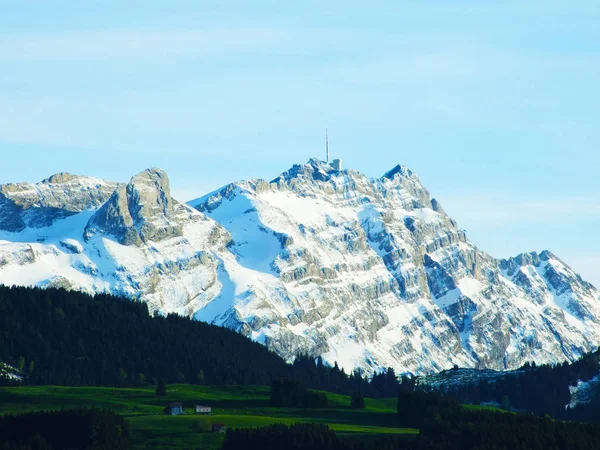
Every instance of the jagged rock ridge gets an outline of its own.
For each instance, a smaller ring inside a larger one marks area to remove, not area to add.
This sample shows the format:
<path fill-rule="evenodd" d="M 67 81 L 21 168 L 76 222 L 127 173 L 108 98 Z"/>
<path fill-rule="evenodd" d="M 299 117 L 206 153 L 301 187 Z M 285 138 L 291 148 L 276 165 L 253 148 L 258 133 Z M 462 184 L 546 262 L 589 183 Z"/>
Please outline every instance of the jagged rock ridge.
<path fill-rule="evenodd" d="M 106 201 L 115 189 L 116 183 L 107 182 L 99 179 L 74 175 L 67 173 L 58 173 L 36 184 L 25 183 L 9 184 L 0 185 L 0 229 L 15 232 L 21 231 L 27 227 L 41 228 L 51 225 L 55 220 L 69 216 L 88 209 L 96 209 Z"/>
<path fill-rule="evenodd" d="M 16 232 L 11 227 L 0 232 L 0 280 L 5 284 L 17 284 L 60 287 L 82 290 L 90 293 L 107 292 L 146 300 L 153 310 L 170 311 L 190 316 L 219 292 L 219 286 L 216 282 L 217 261 L 210 250 L 224 247 L 229 240 L 227 233 L 215 223 L 190 207 L 171 198 L 167 175 L 159 169 L 148 169 L 132 178 L 128 184 L 106 183 L 93 185 L 97 191 L 88 193 L 91 197 L 104 196 L 104 203 L 75 213 L 78 203 L 76 196 L 73 204 L 67 202 L 64 207 L 70 213 L 47 227 L 29 227 Z M 104 186 L 112 186 L 112 191 L 106 194 Z"/>
<path fill-rule="evenodd" d="M 301 351 L 320 355 L 349 369 L 360 367 L 369 372 L 389 365 L 401 372 L 430 373 L 456 365 L 504 370 L 518 367 L 526 361 L 547 362 L 572 360 L 600 343 L 600 293 L 550 252 L 526 254 L 500 261 L 476 248 L 409 169 L 398 165 L 380 178 L 371 179 L 353 170 L 338 171 L 322 161 L 314 160 L 295 166 L 271 182 L 256 180 L 237 182 L 190 203 L 196 210 L 171 198 L 166 173 L 154 168 L 135 176 L 129 184 L 116 186 L 101 206 L 58 220 L 46 228 L 23 228 L 19 233 L 6 226 L 0 236 L 0 281 L 7 284 L 59 285 L 94 292 L 112 292 L 145 299 L 153 310 L 172 311 L 237 329 L 289 359 Z M 0 217 L 11 217 L 10 205 L 0 204 Z"/>

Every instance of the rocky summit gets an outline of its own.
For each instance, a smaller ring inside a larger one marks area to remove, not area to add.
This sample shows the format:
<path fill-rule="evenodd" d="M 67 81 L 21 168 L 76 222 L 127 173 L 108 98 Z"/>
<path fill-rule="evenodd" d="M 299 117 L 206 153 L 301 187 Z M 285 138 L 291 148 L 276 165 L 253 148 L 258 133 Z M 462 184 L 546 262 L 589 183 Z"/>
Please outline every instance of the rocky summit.
<path fill-rule="evenodd" d="M 175 200 L 171 198 L 169 182 L 166 173 L 159 169 L 149 169 L 133 177 L 128 185 L 119 185 L 110 198 L 91 219 L 85 231 L 85 238 L 88 239 L 96 233 L 100 232 L 111 235 L 124 245 L 139 245 L 151 241 L 161 241 L 171 237 L 179 237 L 183 235 L 183 222 L 194 218 L 185 207 Z"/>
<path fill-rule="evenodd" d="M 50 226 L 57 219 L 64 218 L 88 209 L 98 208 L 110 197 L 117 184 L 93 178 L 78 176 L 67 173 L 58 173 L 37 184 L 23 183 L 0 185 L 0 230 L 19 232 L 28 227 L 39 227 Z"/>
<path fill-rule="evenodd" d="M 513 369 L 529 361 L 540 363 L 573 360 L 600 344 L 600 292 L 549 251 L 524 254 L 500 261 L 477 248 L 409 169 L 398 165 L 379 178 L 369 178 L 355 170 L 342 170 L 314 158 L 306 164 L 296 165 L 270 182 L 263 180 L 239 181 L 184 205 L 171 197 L 167 175 L 159 169 L 148 169 L 124 185 L 61 173 L 38 184 L 0 185 L 0 282 L 7 284 L 57 286 L 89 292 L 108 292 L 146 301 L 152 311 L 177 313 L 236 329 L 291 360 L 299 352 L 318 355 L 349 370 L 359 367 L 368 373 L 390 366 L 400 372 L 431 373 L 457 365 L 468 368 Z"/>

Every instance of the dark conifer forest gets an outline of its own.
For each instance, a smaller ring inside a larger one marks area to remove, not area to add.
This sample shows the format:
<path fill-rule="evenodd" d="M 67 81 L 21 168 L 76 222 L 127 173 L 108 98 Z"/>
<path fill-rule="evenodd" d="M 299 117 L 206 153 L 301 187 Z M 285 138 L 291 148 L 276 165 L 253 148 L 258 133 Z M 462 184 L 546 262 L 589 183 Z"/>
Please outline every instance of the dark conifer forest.
<path fill-rule="evenodd" d="M 0 448 L 7 450 L 77 449 L 95 449 L 118 450 L 131 448 L 131 440 L 129 427 L 126 421 L 120 415 L 108 410 L 83 409 L 79 410 L 65 410 L 0 416 Z"/>
<path fill-rule="evenodd" d="M 464 410 L 454 399 L 434 394 L 404 392 L 398 397 L 399 424 L 411 423 L 421 429 L 417 437 L 390 436 L 368 441 L 340 436 L 326 426 L 318 424 L 273 425 L 260 428 L 228 430 L 223 446 L 223 450 L 242 450 L 249 449 L 278 450 L 284 448 L 292 450 L 596 450 L 600 449 L 600 426 L 584 423 L 555 421 L 549 418 L 481 410 L 475 411 Z"/>
<path fill-rule="evenodd" d="M 370 380 L 356 372 L 349 375 L 336 364 L 330 367 L 321 360 L 305 355 L 298 355 L 292 366 L 263 346 L 234 331 L 171 314 L 166 317 L 150 315 L 146 304 L 108 295 L 89 296 L 83 293 L 58 289 L 46 289 L 0 286 L 0 360 L 19 369 L 24 376 L 22 383 L 31 385 L 100 386 L 126 387 L 158 384 L 161 379 L 168 383 L 182 383 L 216 385 L 269 385 L 275 380 L 285 377 L 301 381 L 308 388 L 348 394 L 358 391 L 369 397 L 394 397 L 399 387 L 393 368 L 376 375 Z M 15 382 L 1 377 L 0 383 L 10 384 Z"/>
<path fill-rule="evenodd" d="M 507 409 L 564 419 L 600 421 L 600 392 L 592 396 L 590 403 L 565 409 L 570 400 L 569 387 L 599 376 L 600 352 L 590 353 L 574 363 L 551 366 L 526 365 L 520 370 L 497 377 L 492 381 L 480 380 L 451 387 L 433 389 L 409 377 L 399 378 L 391 367 L 369 379 L 356 370 L 348 374 L 336 364 L 329 366 L 309 355 L 299 355 L 291 365 L 263 346 L 234 331 L 171 314 L 166 317 L 149 315 L 147 304 L 107 295 L 89 296 L 82 293 L 63 290 L 0 286 L 0 360 L 18 369 L 23 378 L 18 384 L 80 386 L 108 386 L 123 387 L 157 385 L 161 379 L 168 383 L 182 383 L 216 385 L 267 385 L 284 378 L 297 381 L 308 388 L 350 395 L 375 398 L 395 397 L 400 392 L 439 392 L 464 403 L 495 402 Z M 0 384 L 12 384 L 16 381 L 0 376 Z"/>
<path fill-rule="evenodd" d="M 145 304 L 105 295 L 91 297 L 82 293 L 62 290 L 15 287 L 0 287 L 0 360 L 20 369 L 25 375 L 25 383 L 39 385 L 61 385 L 130 386 L 156 384 L 163 377 L 167 383 L 246 384 L 270 384 L 273 379 L 289 374 L 289 366 L 279 357 L 262 346 L 233 331 L 175 315 L 151 317 Z"/>
<path fill-rule="evenodd" d="M 553 420 L 549 416 L 541 417 L 530 414 L 517 414 L 505 412 L 465 409 L 454 399 L 446 396 L 433 394 L 401 392 L 398 397 L 398 414 L 401 421 L 411 421 L 422 430 L 417 445 L 409 448 L 448 450 L 470 449 L 485 450 L 520 450 L 585 450 L 600 449 L 600 427 L 594 424 Z"/>
<path fill-rule="evenodd" d="M 302 382 L 285 378 L 276 379 L 271 385 L 270 392 L 270 405 L 276 407 L 314 408 L 328 408 L 328 399 L 325 393 L 321 392 L 316 392 L 308 390 Z"/>
<path fill-rule="evenodd" d="M 529 412 L 542 416 L 546 414 L 558 419 L 589 420 L 600 421 L 600 392 L 595 392 L 591 397 L 591 403 L 579 405 L 573 408 L 567 407 L 571 400 L 570 387 L 576 386 L 579 381 L 587 381 L 591 380 L 600 374 L 600 351 L 585 355 L 576 362 L 559 364 L 554 366 L 544 365 L 527 364 L 517 371 L 509 372 L 492 380 L 482 379 L 438 390 L 451 396 L 462 403 L 479 404 L 483 402 L 493 402 L 506 409 Z M 415 390 L 430 391 L 428 386 L 416 386 Z"/>

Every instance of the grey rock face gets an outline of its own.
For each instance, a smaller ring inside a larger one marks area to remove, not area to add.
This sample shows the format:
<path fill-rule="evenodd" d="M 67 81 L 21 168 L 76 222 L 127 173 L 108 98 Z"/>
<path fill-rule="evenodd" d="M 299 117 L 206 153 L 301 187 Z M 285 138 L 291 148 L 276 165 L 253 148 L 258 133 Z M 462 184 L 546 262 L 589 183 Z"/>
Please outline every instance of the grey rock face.
<path fill-rule="evenodd" d="M 600 344 L 600 292 L 550 252 L 523 254 L 507 260 L 497 260 L 476 247 L 408 168 L 398 165 L 380 178 L 369 178 L 354 170 L 339 171 L 316 159 L 295 166 L 272 181 L 252 180 L 233 183 L 192 203 L 196 210 L 171 198 L 167 176 L 160 169 L 150 169 L 134 176 L 128 184 L 114 185 L 102 205 L 94 193 L 105 192 L 107 183 L 83 183 L 81 178 L 62 173 L 40 183 L 42 195 L 22 187 L 0 189 L 0 227 L 27 231 L 11 240 L 0 240 L 0 283 L 32 284 L 115 294 L 146 300 L 151 311 L 175 312 L 238 330 L 291 360 L 298 352 L 308 352 L 350 370 L 358 366 L 369 373 L 391 365 L 398 372 L 429 373 L 458 366 L 507 370 L 529 361 L 544 363 L 572 360 Z M 65 191 L 82 182 L 82 192 L 66 203 Z M 57 227 L 36 228 L 48 216 Z M 89 206 L 97 212 L 76 214 Z"/>
<path fill-rule="evenodd" d="M 3 194 L 0 194 L 0 229 L 12 232 L 17 232 L 22 230 L 26 227 L 25 222 L 21 214 L 23 210 L 17 205 Z"/>
<path fill-rule="evenodd" d="M 111 197 L 90 220 L 85 231 L 86 239 L 99 232 L 108 234 L 117 238 L 119 242 L 125 245 L 139 245 L 152 241 L 160 241 L 174 237 L 180 237 L 183 233 L 183 222 L 193 219 L 185 207 L 171 198 L 168 178 L 165 172 L 159 169 L 149 169 L 133 177 L 127 185 L 119 185 Z"/>
<path fill-rule="evenodd" d="M 507 261 L 499 261 L 476 248 L 409 169 L 398 165 L 376 180 L 351 170 L 337 171 L 323 162 L 314 159 L 303 165 L 297 165 L 269 183 L 256 179 L 232 184 L 191 204 L 220 223 L 233 235 L 230 249 L 244 267 L 256 249 L 271 248 L 263 253 L 264 263 L 273 268 L 278 280 L 274 286 L 263 285 L 258 274 L 231 309 L 241 330 L 248 323 L 248 333 L 288 359 L 300 351 L 312 352 L 348 368 L 359 366 L 368 372 L 386 366 L 416 373 L 427 373 L 451 367 L 452 363 L 468 367 L 505 369 L 517 367 L 527 361 L 550 362 L 576 358 L 580 353 L 594 348 L 600 341 L 600 292 L 574 274 L 565 264 L 549 252 L 525 254 Z M 253 230 L 270 230 L 274 236 L 285 236 L 285 245 L 270 244 Z M 210 319 L 225 325 L 228 314 Z"/>
<path fill-rule="evenodd" d="M 141 240 L 137 231 L 134 227 L 134 221 L 129 210 L 129 203 L 126 185 L 119 185 L 111 197 L 90 220 L 85 230 L 85 236 L 86 240 L 96 233 L 101 232 L 117 237 L 119 241 L 125 245 L 137 244 L 141 244 Z"/>
<path fill-rule="evenodd" d="M 4 230 L 25 231 L 19 235 L 4 234 L 0 246 L 0 283 L 35 285 L 42 287 L 60 287 L 94 293 L 104 292 L 146 300 L 151 311 L 174 312 L 190 316 L 218 295 L 221 285 L 216 275 L 218 262 L 215 252 L 224 250 L 231 239 L 226 230 L 193 209 L 171 198 L 167 175 L 159 169 L 150 169 L 133 177 L 130 183 L 121 185 L 67 174 L 58 174 L 36 185 L 21 184 L 3 186 L 0 197 L 0 221 Z"/>
<path fill-rule="evenodd" d="M 0 185 L 0 230 L 15 232 L 21 231 L 27 227 L 37 228 L 50 226 L 53 222 L 85 210 L 96 209 L 109 199 L 117 184 L 89 177 L 79 176 L 66 173 L 59 173 L 37 184 L 23 183 Z"/>

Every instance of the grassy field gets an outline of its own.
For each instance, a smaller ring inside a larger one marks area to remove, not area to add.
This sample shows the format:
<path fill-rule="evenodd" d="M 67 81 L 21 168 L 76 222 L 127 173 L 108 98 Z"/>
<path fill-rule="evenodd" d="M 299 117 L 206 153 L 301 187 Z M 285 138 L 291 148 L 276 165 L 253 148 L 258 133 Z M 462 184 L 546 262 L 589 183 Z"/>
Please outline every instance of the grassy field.
<path fill-rule="evenodd" d="M 396 399 L 366 399 L 367 407 L 363 410 L 353 410 L 348 407 L 350 400 L 348 396 L 326 393 L 329 399 L 330 409 L 308 409 L 274 408 L 269 406 L 269 388 L 264 386 L 249 386 L 211 387 L 191 385 L 169 385 L 169 396 L 157 398 L 153 388 L 133 388 L 127 389 L 84 387 L 16 387 L 0 388 L 0 414 L 56 409 L 89 407 L 108 408 L 121 414 L 130 422 L 135 448 L 190 448 L 219 449 L 224 435 L 204 431 L 214 423 L 222 423 L 231 428 L 260 426 L 277 423 L 309 422 L 327 424 L 339 434 L 367 438 L 392 434 L 415 435 L 419 430 L 398 427 L 396 412 Z M 183 402 L 186 414 L 181 416 L 166 416 L 162 414 L 163 408 L 171 401 Z M 214 413 L 210 416 L 200 416 L 193 413 L 195 403 L 211 406 Z"/>
<path fill-rule="evenodd" d="M 498 412 L 510 414 L 517 414 L 517 412 L 503 409 L 500 408 L 495 406 L 485 405 L 469 405 L 463 404 L 462 407 L 463 408 L 467 410 L 476 411 L 485 411 Z"/>

